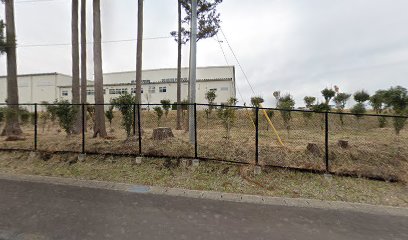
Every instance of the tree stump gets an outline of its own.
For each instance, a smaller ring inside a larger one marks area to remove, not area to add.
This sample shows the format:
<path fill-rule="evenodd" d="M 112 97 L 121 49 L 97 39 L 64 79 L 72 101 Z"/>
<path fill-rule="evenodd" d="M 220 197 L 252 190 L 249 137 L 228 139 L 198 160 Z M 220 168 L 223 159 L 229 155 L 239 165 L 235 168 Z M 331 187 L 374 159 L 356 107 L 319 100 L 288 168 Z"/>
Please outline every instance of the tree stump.
<path fill-rule="evenodd" d="M 163 140 L 165 139 L 174 137 L 174 133 L 173 135 L 171 128 L 161 127 L 160 127 L 153 130 L 153 134 L 152 139 L 155 140 Z"/>
<path fill-rule="evenodd" d="M 321 152 L 320 149 L 317 144 L 313 143 L 308 143 L 307 148 L 308 151 L 314 155 L 319 156 L 321 156 Z"/>
<path fill-rule="evenodd" d="M 348 141 L 344 140 L 339 140 L 338 142 L 338 146 L 339 146 L 344 149 L 346 149 L 350 146 L 349 145 Z"/>
<path fill-rule="evenodd" d="M 8 136 L 5 140 L 6 141 L 25 141 L 26 139 L 25 137 L 16 135 L 10 135 L 12 136 Z"/>

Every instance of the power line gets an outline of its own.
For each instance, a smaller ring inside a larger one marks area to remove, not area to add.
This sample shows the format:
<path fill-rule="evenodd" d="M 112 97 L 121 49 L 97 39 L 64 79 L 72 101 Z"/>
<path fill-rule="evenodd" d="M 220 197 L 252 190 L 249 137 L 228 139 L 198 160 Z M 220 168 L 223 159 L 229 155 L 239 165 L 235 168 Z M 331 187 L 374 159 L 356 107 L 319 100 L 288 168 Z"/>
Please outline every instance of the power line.
<path fill-rule="evenodd" d="M 67 1 L 65 0 L 24 0 L 20 1 L 15 1 L 16 4 L 25 3 L 33 3 L 40 2 L 38 3 L 43 2 L 50 2 L 63 1 Z"/>
<path fill-rule="evenodd" d="M 217 41 L 219 45 L 225 60 L 225 61 L 228 67 L 229 63 L 224 50 L 222 46 L 221 41 L 219 39 L 218 34 L 216 34 L 216 41 Z M 237 90 L 242 102 L 245 103 L 244 99 L 235 81 L 235 87 Z"/>
<path fill-rule="evenodd" d="M 38 47 L 44 47 L 63 46 L 70 46 L 73 44 L 71 43 L 51 43 L 49 44 L 27 44 L 17 45 L 17 48 L 21 48 Z M 133 38 L 135 39 L 127 39 L 115 40 L 103 41 L 100 43 L 115 43 L 128 42 L 132 42 L 137 41 L 137 38 Z M 172 38 L 172 36 L 163 36 L 159 37 L 151 37 L 143 38 L 144 41 L 151 40 L 155 40 Z M 95 42 L 87 42 L 87 44 L 92 44 Z"/>
<path fill-rule="evenodd" d="M 220 28 L 222 35 L 223 33 L 224 39 L 225 39 L 228 46 L 232 53 L 240 68 L 240 69 L 242 72 L 244 76 L 244 77 L 246 80 L 254 95 L 255 95 L 255 92 L 251 84 L 250 83 L 248 78 L 245 72 L 236 55 L 231 46 L 222 29 L 223 28 Z"/>

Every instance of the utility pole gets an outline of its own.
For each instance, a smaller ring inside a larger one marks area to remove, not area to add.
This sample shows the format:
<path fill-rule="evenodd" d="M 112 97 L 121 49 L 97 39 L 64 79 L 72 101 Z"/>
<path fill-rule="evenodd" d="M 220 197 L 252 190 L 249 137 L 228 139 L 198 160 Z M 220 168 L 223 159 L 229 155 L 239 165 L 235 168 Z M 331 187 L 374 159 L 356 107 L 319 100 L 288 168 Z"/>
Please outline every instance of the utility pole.
<path fill-rule="evenodd" d="M 197 0 L 192 0 L 191 32 L 190 41 L 190 52 L 189 75 L 189 80 L 190 84 L 189 93 L 189 135 L 190 144 L 195 144 L 195 124 L 194 113 L 195 109 L 193 104 L 196 103 L 196 58 L 197 36 Z"/>

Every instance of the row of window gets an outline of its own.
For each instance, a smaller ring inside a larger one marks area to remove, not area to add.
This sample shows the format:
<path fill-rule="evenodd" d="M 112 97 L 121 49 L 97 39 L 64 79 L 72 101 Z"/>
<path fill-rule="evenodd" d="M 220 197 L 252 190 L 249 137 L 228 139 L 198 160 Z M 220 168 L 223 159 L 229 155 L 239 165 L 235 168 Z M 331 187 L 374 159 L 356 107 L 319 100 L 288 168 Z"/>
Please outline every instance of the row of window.
<path fill-rule="evenodd" d="M 114 89 L 109 89 L 109 94 L 114 95 L 119 95 L 123 94 L 128 93 L 128 89 L 126 88 L 112 88 Z M 152 86 L 149 86 L 148 91 L 148 93 L 155 93 L 156 91 L 156 87 Z M 166 93 L 167 91 L 167 87 L 165 86 L 163 87 L 159 87 L 159 92 L 162 93 Z M 87 95 L 94 95 L 95 93 L 96 92 L 92 89 L 88 89 L 87 91 Z M 68 96 L 68 90 L 63 90 L 61 93 L 62 96 Z M 221 86 L 220 91 L 228 91 L 228 87 L 222 87 Z M 135 88 L 131 88 L 131 93 L 135 94 L 136 93 L 136 89 Z M 214 89 L 210 89 L 210 91 L 217 91 L 217 88 L 212 88 Z M 141 92 L 142 94 L 144 91 L 142 87 Z M 104 89 L 104 94 L 106 94 L 106 89 Z"/>
<path fill-rule="evenodd" d="M 165 79 L 161 79 L 161 82 L 170 83 L 177 82 L 177 79 L 175 78 L 167 78 Z M 187 78 L 181 78 L 181 81 L 187 81 Z"/>
<path fill-rule="evenodd" d="M 115 88 L 113 89 L 109 89 L 109 94 L 114 95 L 119 95 L 123 94 L 128 93 L 128 89 L 126 88 Z M 167 87 L 159 87 L 159 92 L 162 93 L 166 93 L 167 91 Z M 149 93 L 155 93 L 156 91 L 156 87 L 151 86 L 148 90 Z M 61 93 L 62 96 L 68 96 L 68 90 L 63 90 Z M 87 95 L 94 95 L 95 91 L 93 90 L 87 90 Z M 136 88 L 131 88 L 131 93 L 135 94 L 136 92 Z M 142 87 L 141 92 L 142 94 L 144 91 Z M 104 88 L 104 94 L 106 94 L 106 90 Z"/>
<path fill-rule="evenodd" d="M 142 80 L 143 85 L 144 84 L 148 84 L 152 82 L 149 80 Z M 136 82 L 136 80 L 131 80 L 131 84 L 135 84 Z"/>

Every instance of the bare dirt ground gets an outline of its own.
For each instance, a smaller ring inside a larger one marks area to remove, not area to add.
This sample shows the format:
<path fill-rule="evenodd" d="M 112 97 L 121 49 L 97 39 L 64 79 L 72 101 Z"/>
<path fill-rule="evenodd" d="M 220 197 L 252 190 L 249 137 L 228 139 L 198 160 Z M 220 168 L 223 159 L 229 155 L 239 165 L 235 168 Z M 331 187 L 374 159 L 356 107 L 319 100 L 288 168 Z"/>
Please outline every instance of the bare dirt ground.
<path fill-rule="evenodd" d="M 395 133 L 392 124 L 392 118 L 388 118 L 388 122 L 386 128 L 378 128 L 378 118 L 366 116 L 360 119 L 353 116 L 344 116 L 344 124 L 341 124 L 339 115 L 329 114 L 329 166 L 331 171 L 341 173 L 351 173 L 363 176 L 379 177 L 390 180 L 397 180 L 408 183 L 408 129 L 403 129 L 398 137 Z M 306 119 L 301 112 L 293 112 L 288 132 L 279 111 L 274 111 L 274 115 L 271 119 L 285 146 L 279 144 L 276 136 L 263 116 L 259 116 L 259 161 L 260 165 L 270 165 L 321 170 L 325 169 L 324 135 L 324 114 L 314 113 L 311 117 Z M 204 111 L 198 111 L 197 126 L 198 153 L 199 157 L 232 161 L 255 163 L 255 128 L 250 119 L 252 112 L 243 110 L 238 110 L 229 138 L 227 138 L 226 131 L 215 109 L 208 120 Z M 194 146 L 189 143 L 188 134 L 185 130 L 175 130 L 176 124 L 175 111 L 171 111 L 167 117 L 163 116 L 159 125 L 154 110 L 142 111 L 142 154 L 147 155 L 175 157 L 194 157 Z M 126 140 L 126 135 L 121 125 L 121 114 L 116 111 L 112 126 L 107 125 L 110 137 L 108 139 L 92 138 L 92 125 L 90 121 L 86 135 L 86 150 L 91 152 L 110 153 L 139 153 L 137 137 Z M 67 136 L 59 127 L 57 123 L 52 123 L 48 121 L 45 125 L 39 121 L 38 140 L 38 149 L 50 151 L 81 151 L 81 136 Z M 7 142 L 0 138 L 0 148 L 32 148 L 34 144 L 34 125 L 26 124 L 23 128 L 26 140 L 17 142 Z M 153 129 L 159 126 L 172 128 L 175 137 L 165 140 L 152 140 Z M 311 152 L 306 149 L 309 143 L 317 145 L 317 151 Z M 347 141 L 348 147 L 344 148 L 338 145 L 339 140 Z"/>

